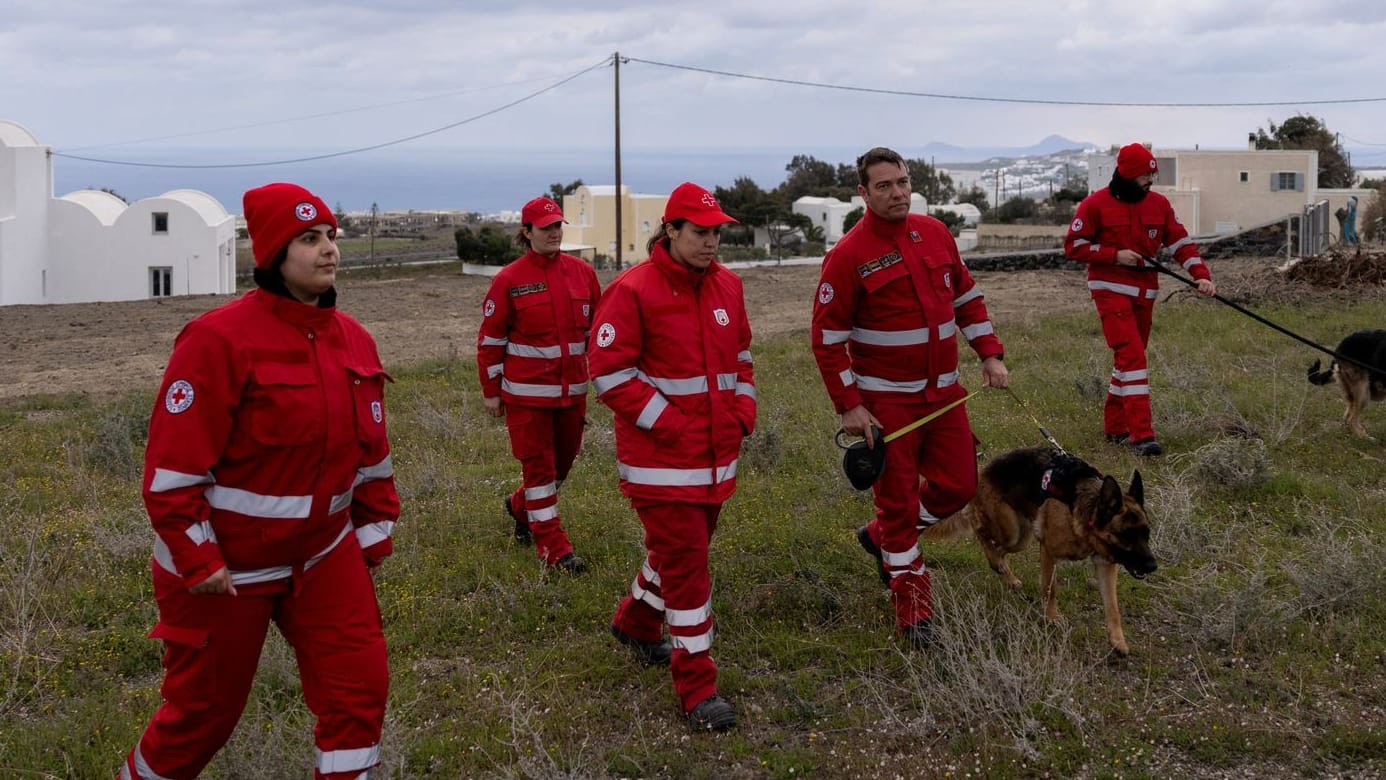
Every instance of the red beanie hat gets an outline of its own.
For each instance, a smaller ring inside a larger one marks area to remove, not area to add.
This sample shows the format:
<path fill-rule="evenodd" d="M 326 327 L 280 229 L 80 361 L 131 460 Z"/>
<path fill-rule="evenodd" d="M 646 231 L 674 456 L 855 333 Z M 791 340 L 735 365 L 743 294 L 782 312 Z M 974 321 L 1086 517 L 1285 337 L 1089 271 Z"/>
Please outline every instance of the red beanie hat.
<path fill-rule="evenodd" d="M 685 182 L 677 187 L 670 195 L 665 208 L 663 222 L 671 223 L 678 219 L 685 219 L 701 227 L 716 227 L 728 223 L 740 223 L 736 219 L 723 212 L 714 196 L 704 188 L 690 182 Z"/>
<path fill-rule="evenodd" d="M 335 229 L 338 225 L 335 216 L 320 198 L 301 186 L 290 183 L 272 183 L 245 192 L 243 198 L 243 210 L 257 268 L 267 269 L 276 257 L 295 237 L 316 226 L 326 224 Z"/>
<path fill-rule="evenodd" d="M 1155 158 L 1149 149 L 1138 143 L 1132 143 L 1121 148 L 1117 156 L 1117 174 L 1125 179 L 1132 180 L 1144 175 L 1158 173 L 1158 166 Z"/>

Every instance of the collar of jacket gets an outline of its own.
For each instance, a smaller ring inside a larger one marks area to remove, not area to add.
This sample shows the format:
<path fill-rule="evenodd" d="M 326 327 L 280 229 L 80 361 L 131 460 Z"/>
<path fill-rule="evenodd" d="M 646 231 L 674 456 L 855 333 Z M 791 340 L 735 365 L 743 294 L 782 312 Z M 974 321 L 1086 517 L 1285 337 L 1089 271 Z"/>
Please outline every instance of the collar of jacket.
<path fill-rule="evenodd" d="M 714 260 L 705 270 L 696 270 L 679 262 L 672 258 L 665 244 L 661 241 L 655 244 L 650 257 L 650 262 L 654 263 L 657 268 L 676 285 L 690 289 L 696 288 L 707 278 L 718 271 L 721 267 L 720 263 Z"/>
<path fill-rule="evenodd" d="M 866 208 L 863 218 L 867 227 L 873 235 L 892 241 L 897 240 L 906 232 L 909 220 L 908 215 L 903 219 L 897 222 L 888 221 L 880 217 L 871 209 Z"/>
<path fill-rule="evenodd" d="M 275 317 L 295 326 L 316 329 L 325 327 L 334 320 L 336 313 L 335 307 L 321 307 L 305 304 L 294 299 L 279 296 L 262 289 L 254 289 L 246 295 L 260 308 Z"/>
<path fill-rule="evenodd" d="M 530 248 L 522 258 L 533 263 L 541 268 L 547 268 L 551 265 L 558 262 L 561 252 L 555 253 L 554 257 L 548 257 L 538 253 Z"/>

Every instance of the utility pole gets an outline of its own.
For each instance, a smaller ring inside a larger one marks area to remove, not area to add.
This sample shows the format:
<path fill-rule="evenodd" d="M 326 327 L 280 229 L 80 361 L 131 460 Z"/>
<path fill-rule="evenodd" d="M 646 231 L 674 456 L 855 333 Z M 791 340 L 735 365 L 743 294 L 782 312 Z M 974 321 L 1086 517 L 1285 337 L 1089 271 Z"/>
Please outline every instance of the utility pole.
<path fill-rule="evenodd" d="M 374 263 L 375 255 L 375 243 L 376 227 L 378 212 L 378 204 L 374 201 L 371 206 L 371 218 L 369 234 L 370 238 L 370 242 L 369 257 L 372 264 Z"/>
<path fill-rule="evenodd" d="M 615 263 L 617 272 L 622 269 L 623 245 L 624 241 L 622 227 L 623 223 L 622 204 L 623 196 L 622 187 L 620 122 L 620 79 L 619 70 L 621 62 L 619 51 L 613 53 L 615 80 L 614 102 L 615 112 L 614 116 L 615 136 L 615 219 L 616 223 L 615 236 L 616 243 L 615 254 Z"/>

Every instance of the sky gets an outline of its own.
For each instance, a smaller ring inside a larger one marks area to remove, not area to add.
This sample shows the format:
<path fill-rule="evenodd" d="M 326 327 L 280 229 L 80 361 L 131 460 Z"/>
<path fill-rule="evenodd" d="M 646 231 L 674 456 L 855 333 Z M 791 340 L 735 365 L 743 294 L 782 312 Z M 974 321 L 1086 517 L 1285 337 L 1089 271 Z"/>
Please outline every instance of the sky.
<path fill-rule="evenodd" d="M 621 53 L 621 135 L 624 148 L 650 150 L 839 150 L 838 160 L 877 144 L 909 150 L 934 142 L 965 146 L 1027 146 L 1053 134 L 1102 146 L 1140 140 L 1167 148 L 1243 148 L 1248 133 L 1301 112 L 1317 116 L 1342 137 L 1359 167 L 1386 164 L 1386 4 L 1376 0 L 1093 0 L 884 0 L 877 2 L 702 0 L 698 3 L 405 0 L 342 2 L 246 0 L 0 0 L 0 118 L 19 123 L 57 152 L 104 159 L 238 164 L 337 153 L 384 144 L 392 151 L 464 150 L 498 155 L 612 147 L 614 130 L 612 53 Z M 653 64 L 660 63 L 839 86 L 988 98 L 964 100 L 868 93 L 731 77 Z M 998 102 L 994 99 L 1144 103 L 1233 103 L 1296 101 L 1296 105 L 1236 107 L 1106 107 Z M 1303 101 L 1364 100 L 1316 106 Z"/>

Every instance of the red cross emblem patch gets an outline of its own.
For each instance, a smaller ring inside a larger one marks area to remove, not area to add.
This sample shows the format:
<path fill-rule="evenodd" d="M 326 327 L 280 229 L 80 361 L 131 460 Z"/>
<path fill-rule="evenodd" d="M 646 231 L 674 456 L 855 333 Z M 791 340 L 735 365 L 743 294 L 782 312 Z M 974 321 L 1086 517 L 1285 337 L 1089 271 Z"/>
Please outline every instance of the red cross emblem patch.
<path fill-rule="evenodd" d="M 179 379 L 172 383 L 167 390 L 164 401 L 166 410 L 172 414 L 180 414 L 192 406 L 195 395 L 194 387 L 187 381 Z"/>
<path fill-rule="evenodd" d="M 306 202 L 301 202 L 295 208 L 295 215 L 301 221 L 310 221 L 316 218 L 318 214 L 316 207 L 312 203 Z"/>

